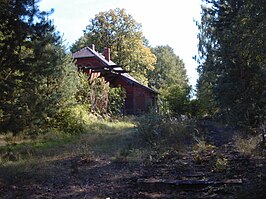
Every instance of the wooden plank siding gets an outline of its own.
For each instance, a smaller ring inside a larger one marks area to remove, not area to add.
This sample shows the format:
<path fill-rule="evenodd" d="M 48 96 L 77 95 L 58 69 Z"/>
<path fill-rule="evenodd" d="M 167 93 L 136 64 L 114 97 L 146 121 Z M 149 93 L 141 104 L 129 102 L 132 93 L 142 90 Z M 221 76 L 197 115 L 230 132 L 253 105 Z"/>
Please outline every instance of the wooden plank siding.
<path fill-rule="evenodd" d="M 79 51 L 73 54 L 74 59 L 76 60 L 76 64 L 79 69 L 84 71 L 91 77 L 96 78 L 100 76 L 104 77 L 106 82 L 110 83 L 110 86 L 115 87 L 120 86 L 126 90 L 125 108 L 124 112 L 127 114 L 140 114 L 148 111 L 150 107 L 155 106 L 157 98 L 158 93 L 152 89 L 140 83 L 127 73 L 120 67 L 115 65 L 115 63 L 111 61 L 110 56 L 110 50 L 105 50 L 105 57 L 101 54 L 95 51 L 94 48 L 85 47 Z M 116 71 L 111 69 L 116 68 Z"/>

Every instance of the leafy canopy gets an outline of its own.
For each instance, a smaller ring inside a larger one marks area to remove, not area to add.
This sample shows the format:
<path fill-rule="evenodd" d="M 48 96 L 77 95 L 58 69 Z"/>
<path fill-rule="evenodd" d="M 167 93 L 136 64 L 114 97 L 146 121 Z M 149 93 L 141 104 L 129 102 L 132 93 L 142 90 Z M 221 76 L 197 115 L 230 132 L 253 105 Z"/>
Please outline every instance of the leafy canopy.
<path fill-rule="evenodd" d="M 148 72 L 149 85 L 154 88 L 157 89 L 165 89 L 172 85 L 177 85 L 181 88 L 185 88 L 188 87 L 188 79 L 186 73 L 185 66 L 183 61 L 180 57 L 175 54 L 173 48 L 167 45 L 168 46 L 158 46 L 154 48 L 152 48 L 152 53 L 156 54 L 157 60 L 154 70 Z"/>
<path fill-rule="evenodd" d="M 190 87 L 188 83 L 188 79 L 186 73 L 184 62 L 176 55 L 171 47 L 167 45 L 168 46 L 159 46 L 152 48 L 152 52 L 156 55 L 157 59 L 154 70 L 148 72 L 149 85 L 153 88 L 159 91 L 160 95 L 160 99 L 162 102 L 161 110 L 168 112 L 175 115 L 186 114 L 188 111 L 189 95 L 190 91 Z"/>

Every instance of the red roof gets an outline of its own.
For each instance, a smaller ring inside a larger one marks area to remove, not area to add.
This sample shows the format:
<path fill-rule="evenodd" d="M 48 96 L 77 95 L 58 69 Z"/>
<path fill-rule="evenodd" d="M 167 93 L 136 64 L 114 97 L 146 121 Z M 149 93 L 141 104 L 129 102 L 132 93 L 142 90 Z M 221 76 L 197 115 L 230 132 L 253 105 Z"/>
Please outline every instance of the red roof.
<path fill-rule="evenodd" d="M 73 58 L 77 59 L 80 58 L 87 58 L 94 57 L 100 61 L 106 66 L 108 67 L 112 66 L 112 67 L 116 65 L 115 70 L 118 71 L 120 70 L 123 71 L 123 68 L 119 66 L 118 66 L 112 61 L 110 59 L 109 63 L 102 54 L 88 47 L 85 47 L 74 53 L 73 54 Z M 127 81 L 134 84 L 134 83 L 154 93 L 158 93 L 158 92 L 144 85 L 137 81 L 137 80 L 127 73 L 121 73 L 120 75 Z"/>

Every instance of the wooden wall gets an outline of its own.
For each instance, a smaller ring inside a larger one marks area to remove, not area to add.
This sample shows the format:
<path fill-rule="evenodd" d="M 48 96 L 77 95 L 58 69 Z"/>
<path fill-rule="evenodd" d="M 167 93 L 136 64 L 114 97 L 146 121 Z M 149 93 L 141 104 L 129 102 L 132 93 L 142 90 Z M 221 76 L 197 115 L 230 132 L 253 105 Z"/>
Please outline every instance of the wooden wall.
<path fill-rule="evenodd" d="M 147 111 L 150 107 L 155 105 L 156 96 L 157 95 L 152 92 L 148 90 L 148 89 L 121 76 L 122 75 L 108 73 L 110 74 L 102 74 L 107 82 L 110 82 L 110 85 L 116 87 L 120 86 L 124 88 L 126 92 L 125 107 L 125 113 L 128 114 L 140 114 Z M 76 64 L 78 67 L 83 66 L 104 66 L 104 64 L 95 58 L 91 57 L 93 58 L 81 58 L 77 59 Z M 100 72 L 97 76 L 97 77 L 100 76 Z M 92 74 L 87 74 L 90 75 Z"/>

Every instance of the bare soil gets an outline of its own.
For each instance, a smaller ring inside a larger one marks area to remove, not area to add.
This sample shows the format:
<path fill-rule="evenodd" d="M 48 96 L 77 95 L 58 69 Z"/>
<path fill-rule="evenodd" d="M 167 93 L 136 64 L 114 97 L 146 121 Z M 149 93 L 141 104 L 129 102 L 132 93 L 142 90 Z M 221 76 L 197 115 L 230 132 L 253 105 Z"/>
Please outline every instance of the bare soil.
<path fill-rule="evenodd" d="M 221 126 L 217 127 L 214 123 L 203 124 L 204 135 L 207 143 L 213 145 L 209 149 L 201 152 L 197 151 L 191 146 L 190 150 L 180 152 L 170 151 L 162 155 L 148 159 L 130 160 L 126 158 L 116 158 L 108 153 L 98 153 L 94 151 L 81 155 L 70 155 L 59 158 L 51 159 L 44 164 L 41 160 L 40 164 L 35 164 L 26 171 L 22 171 L 15 166 L 9 167 L 0 166 L 0 198 L 25 198 L 29 199 L 44 198 L 242 198 L 265 198 L 266 194 L 266 162 L 264 157 L 260 156 L 253 156 L 247 157 L 240 154 L 234 149 L 233 140 L 234 128 Z M 227 160 L 226 165 L 220 165 L 222 169 L 217 168 L 217 159 Z M 130 137 L 134 139 L 134 131 Z M 186 182 L 183 184 L 179 184 L 174 182 Z M 121 139 L 116 137 L 117 140 Z"/>

